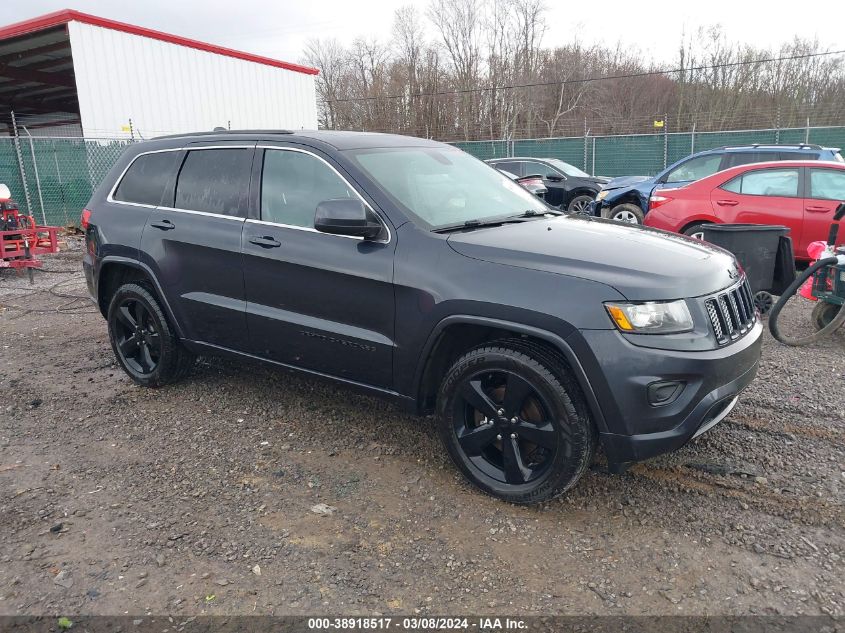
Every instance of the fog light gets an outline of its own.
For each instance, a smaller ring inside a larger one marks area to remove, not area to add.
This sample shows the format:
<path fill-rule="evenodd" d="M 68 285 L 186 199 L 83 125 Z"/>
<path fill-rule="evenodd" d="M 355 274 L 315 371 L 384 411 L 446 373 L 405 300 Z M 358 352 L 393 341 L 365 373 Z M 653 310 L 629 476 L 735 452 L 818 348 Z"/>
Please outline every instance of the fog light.
<path fill-rule="evenodd" d="M 647 395 L 649 404 L 656 406 L 663 406 L 675 401 L 679 396 L 683 390 L 685 383 L 681 381 L 658 381 L 649 384 L 647 388 Z"/>

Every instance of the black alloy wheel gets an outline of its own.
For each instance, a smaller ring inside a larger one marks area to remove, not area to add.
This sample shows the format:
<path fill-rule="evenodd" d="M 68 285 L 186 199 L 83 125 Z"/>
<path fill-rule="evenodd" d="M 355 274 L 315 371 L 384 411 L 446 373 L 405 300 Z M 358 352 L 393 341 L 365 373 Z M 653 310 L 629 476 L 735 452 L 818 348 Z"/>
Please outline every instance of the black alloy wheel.
<path fill-rule="evenodd" d="M 437 420 L 439 434 L 453 462 L 469 481 L 487 493 L 513 503 L 527 504 L 545 501 L 565 492 L 579 480 L 590 464 L 597 444 L 598 435 L 579 387 L 569 374 L 562 359 L 554 350 L 532 342 L 519 339 L 503 339 L 472 349 L 456 360 L 444 378 L 438 395 Z"/>
<path fill-rule="evenodd" d="M 460 385 L 459 395 L 454 401 L 455 410 L 453 418 L 458 442 L 468 458 L 478 469 L 499 482 L 515 485 L 530 483 L 543 475 L 551 464 L 558 448 L 557 431 L 549 418 L 549 406 L 542 397 L 525 379 L 509 371 L 482 372 L 465 378 Z"/>
<path fill-rule="evenodd" d="M 175 382 L 187 375 L 194 363 L 196 356 L 183 346 L 172 329 L 159 301 L 148 286 L 135 283 L 128 283 L 118 288 L 110 300 L 107 316 L 110 342 L 118 362 L 131 379 L 139 385 L 150 387 L 158 387 Z"/>
<path fill-rule="evenodd" d="M 151 312 L 139 298 L 126 298 L 117 306 L 115 327 L 116 348 L 123 362 L 135 372 L 141 375 L 148 375 L 153 373 L 158 365 L 162 354 L 162 338 Z"/>

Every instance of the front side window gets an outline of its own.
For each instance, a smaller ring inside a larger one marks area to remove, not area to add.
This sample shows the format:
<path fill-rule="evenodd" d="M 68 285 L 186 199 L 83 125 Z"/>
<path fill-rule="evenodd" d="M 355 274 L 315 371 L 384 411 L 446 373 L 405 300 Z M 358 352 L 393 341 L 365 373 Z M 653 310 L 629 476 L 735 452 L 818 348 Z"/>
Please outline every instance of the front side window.
<path fill-rule="evenodd" d="M 838 200 L 845 201 L 845 170 L 823 169 L 810 169 L 810 193 L 809 197 L 816 199 Z"/>
<path fill-rule="evenodd" d="M 261 220 L 294 226 L 313 228 L 316 209 L 320 202 L 332 199 L 356 197 L 354 191 L 337 173 L 321 160 L 310 154 L 295 151 L 267 149 L 265 153 L 262 174 L 261 197 Z"/>
<path fill-rule="evenodd" d="M 249 186 L 249 176 L 253 149 L 229 148 L 225 149 L 199 149 L 189 151 L 181 168 L 176 185 L 175 208 L 225 215 L 237 216 L 240 212 L 241 200 L 245 199 Z"/>
<path fill-rule="evenodd" d="M 175 162 L 178 152 L 174 151 L 165 151 L 141 155 L 133 161 L 123 177 L 113 195 L 113 199 L 118 201 L 155 206 L 160 204 L 165 187 L 175 170 Z"/>
<path fill-rule="evenodd" d="M 522 164 L 522 172 L 524 176 L 538 175 L 545 179 L 549 175 L 555 176 L 559 175 L 557 171 L 548 165 L 538 162 L 524 161 Z"/>
<path fill-rule="evenodd" d="M 666 177 L 665 182 L 669 183 L 695 181 L 718 172 L 722 156 L 717 154 L 694 158 L 678 166 L 668 173 Z"/>
<path fill-rule="evenodd" d="M 568 176 L 582 178 L 591 178 L 590 174 L 570 164 L 558 159 L 549 159 L 549 162 L 559 171 Z"/>
<path fill-rule="evenodd" d="M 521 176 L 521 163 L 513 161 L 509 161 L 505 162 L 501 162 L 495 163 L 495 167 L 500 170 L 505 171 L 516 176 Z"/>
<path fill-rule="evenodd" d="M 734 179 L 722 186 L 725 190 L 744 195 L 750 195 L 784 197 L 798 197 L 799 171 L 795 169 L 765 169 L 761 170 L 748 172 Z"/>
<path fill-rule="evenodd" d="M 497 170 L 458 149 L 434 147 L 406 147 L 402 148 L 375 148 L 346 151 L 348 156 L 397 204 L 430 228 L 438 228 L 462 223 L 522 214 L 526 212 L 545 213 L 550 210 L 543 202 Z"/>

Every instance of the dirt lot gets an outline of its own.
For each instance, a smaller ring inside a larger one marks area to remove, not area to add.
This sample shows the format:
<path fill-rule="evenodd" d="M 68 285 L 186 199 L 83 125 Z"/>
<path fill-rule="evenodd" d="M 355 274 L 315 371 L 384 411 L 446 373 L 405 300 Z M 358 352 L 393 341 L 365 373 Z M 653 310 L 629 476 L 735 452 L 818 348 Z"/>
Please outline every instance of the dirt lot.
<path fill-rule="evenodd" d="M 596 466 L 568 496 L 540 507 L 518 508 L 487 498 L 465 484 L 445 458 L 429 420 L 412 418 L 381 402 L 320 383 L 250 365 L 204 359 L 184 384 L 156 391 L 138 389 L 114 364 L 103 320 L 86 298 L 80 273 L 37 273 L 35 290 L 7 271 L 0 280 L 0 614 L 82 613 L 89 614 L 201 613 L 338 614 L 374 613 L 739 614 L 845 614 L 845 334 L 820 347 L 792 351 L 767 338 L 761 374 L 726 421 L 678 453 L 635 466 L 626 476 L 610 476 Z M 48 270 L 78 270 L 78 251 L 51 257 Z M 320 503 L 337 508 L 328 516 L 310 509 Z"/>

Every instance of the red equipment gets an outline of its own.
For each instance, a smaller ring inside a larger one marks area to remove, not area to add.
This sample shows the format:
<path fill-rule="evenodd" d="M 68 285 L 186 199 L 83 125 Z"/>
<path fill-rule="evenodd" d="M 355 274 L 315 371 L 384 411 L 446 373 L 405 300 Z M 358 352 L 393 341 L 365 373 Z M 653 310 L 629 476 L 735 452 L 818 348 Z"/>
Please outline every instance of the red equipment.
<path fill-rule="evenodd" d="M 30 269 L 42 267 L 42 262 L 36 257 L 41 254 L 58 252 L 57 233 L 59 227 L 45 226 L 38 226 L 32 216 L 21 214 L 15 202 L 11 200 L 10 192 L 5 185 L 0 185 L 0 268 Z"/>

